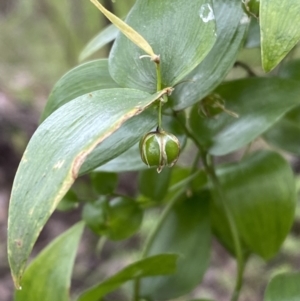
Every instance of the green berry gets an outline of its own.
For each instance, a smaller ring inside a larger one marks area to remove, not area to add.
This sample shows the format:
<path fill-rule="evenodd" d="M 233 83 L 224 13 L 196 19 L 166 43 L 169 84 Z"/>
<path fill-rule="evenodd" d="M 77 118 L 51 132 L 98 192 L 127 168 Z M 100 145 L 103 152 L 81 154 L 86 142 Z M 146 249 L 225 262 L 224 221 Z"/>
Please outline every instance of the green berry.
<path fill-rule="evenodd" d="M 164 131 L 153 131 L 155 132 L 150 132 L 145 135 L 140 141 L 140 152 L 142 161 L 150 167 L 156 166 L 159 173 L 164 166 L 173 166 L 177 161 L 179 156 L 180 150 L 180 144 L 176 136 L 173 135 Z"/>

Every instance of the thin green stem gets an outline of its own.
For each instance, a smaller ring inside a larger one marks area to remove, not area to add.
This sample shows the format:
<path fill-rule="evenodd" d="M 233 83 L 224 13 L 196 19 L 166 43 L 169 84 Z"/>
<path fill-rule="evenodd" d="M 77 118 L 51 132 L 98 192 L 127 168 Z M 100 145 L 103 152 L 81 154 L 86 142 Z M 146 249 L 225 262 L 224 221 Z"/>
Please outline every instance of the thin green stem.
<path fill-rule="evenodd" d="M 184 130 L 186 134 L 195 144 L 199 149 L 205 170 L 208 175 L 217 195 L 220 202 L 224 210 L 228 222 L 234 245 L 235 252 L 237 259 L 237 272 L 235 288 L 232 296 L 231 301 L 237 301 L 243 282 L 244 262 L 244 258 L 240 241 L 237 228 L 233 217 L 231 212 L 228 208 L 226 203 L 226 199 L 223 192 L 221 185 L 217 176 L 215 170 L 212 159 L 205 151 L 202 146 L 192 132 L 190 132 L 185 123 L 180 120 L 180 118 L 176 118 L 179 122 Z"/>
<path fill-rule="evenodd" d="M 191 175 L 175 184 L 170 187 L 169 190 L 171 192 L 176 190 L 180 188 L 184 185 L 187 185 L 199 175 L 201 171 L 200 170 L 193 172 L 193 169 Z"/>
<path fill-rule="evenodd" d="M 162 85 L 161 74 L 160 62 L 156 62 L 156 69 L 157 85 L 157 89 L 156 87 L 157 92 L 161 90 L 162 89 Z M 163 101 L 159 100 L 158 111 L 158 130 L 160 131 L 162 128 L 162 102 Z"/>
<path fill-rule="evenodd" d="M 183 187 L 183 188 L 179 190 L 167 204 L 163 210 L 161 214 L 155 227 L 154 227 L 149 235 L 146 240 L 143 250 L 141 254 L 141 259 L 145 258 L 148 254 L 153 242 L 163 223 L 178 199 L 184 192 L 186 189 L 186 187 Z"/>
<path fill-rule="evenodd" d="M 215 172 L 213 162 L 209 156 L 206 153 L 202 151 L 202 159 L 204 166 L 213 185 L 224 211 L 229 224 L 230 231 L 232 236 L 235 252 L 237 259 L 237 269 L 236 282 L 233 294 L 231 301 L 237 301 L 239 296 L 243 281 L 244 261 L 242 249 L 239 237 L 238 232 L 234 219 L 230 210 L 228 209 L 222 188 L 218 178 Z"/>
<path fill-rule="evenodd" d="M 161 90 L 162 88 L 161 72 L 160 63 L 158 63 L 160 62 L 156 63 L 156 68 L 157 84 L 157 92 Z"/>
<path fill-rule="evenodd" d="M 233 65 L 236 67 L 240 67 L 244 69 L 248 74 L 249 77 L 254 77 L 258 76 L 256 74 L 247 64 L 240 61 L 238 61 Z"/>
<path fill-rule="evenodd" d="M 163 210 L 161 214 L 157 223 L 148 236 L 145 242 L 143 250 L 142 250 L 140 259 L 142 259 L 146 258 L 148 254 L 153 242 L 163 223 L 178 199 L 184 192 L 186 188 L 187 187 L 183 187 L 183 188 L 179 190 L 167 204 Z M 134 287 L 134 301 L 138 301 L 139 300 L 140 280 L 141 279 L 136 279 Z"/>
<path fill-rule="evenodd" d="M 158 131 L 161 131 L 162 127 L 162 102 L 163 101 L 159 100 L 158 111 Z"/>

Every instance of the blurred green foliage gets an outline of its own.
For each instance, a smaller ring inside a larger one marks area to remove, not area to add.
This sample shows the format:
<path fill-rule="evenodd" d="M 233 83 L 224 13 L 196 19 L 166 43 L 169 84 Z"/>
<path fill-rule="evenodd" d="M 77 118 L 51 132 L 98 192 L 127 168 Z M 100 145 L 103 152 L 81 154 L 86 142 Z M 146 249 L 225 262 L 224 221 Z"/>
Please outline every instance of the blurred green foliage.
<path fill-rule="evenodd" d="M 84 45 L 104 27 L 109 23 L 98 10 L 97 11 L 89 0 L 36 0 L 18 1 L 2 0 L 0 8 L 0 90 L 10 95 L 25 104 L 32 105 L 43 99 L 43 103 L 37 105 L 42 107 L 51 88 L 58 78 L 68 70 L 78 64 L 78 56 Z M 128 11 L 134 2 L 133 0 L 113 2 L 109 0 L 105 0 L 107 6 L 119 16 L 124 16 Z M 108 47 L 96 53 L 97 57 L 107 57 Z"/>

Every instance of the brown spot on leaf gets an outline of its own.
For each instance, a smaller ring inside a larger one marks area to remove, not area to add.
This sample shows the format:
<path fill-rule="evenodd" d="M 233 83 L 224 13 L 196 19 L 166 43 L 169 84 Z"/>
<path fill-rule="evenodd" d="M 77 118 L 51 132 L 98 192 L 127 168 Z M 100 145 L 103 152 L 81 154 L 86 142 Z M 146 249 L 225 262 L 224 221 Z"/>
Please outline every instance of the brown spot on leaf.
<path fill-rule="evenodd" d="M 16 238 L 15 243 L 18 248 L 22 247 L 22 243 L 23 243 L 21 239 L 17 239 Z"/>

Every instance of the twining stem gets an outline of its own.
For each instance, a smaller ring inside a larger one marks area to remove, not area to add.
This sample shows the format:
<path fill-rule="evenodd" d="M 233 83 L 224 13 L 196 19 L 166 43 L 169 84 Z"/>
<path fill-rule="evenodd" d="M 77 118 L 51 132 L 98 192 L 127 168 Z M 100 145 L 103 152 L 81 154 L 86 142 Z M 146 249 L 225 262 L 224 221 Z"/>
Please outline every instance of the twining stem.
<path fill-rule="evenodd" d="M 237 228 L 233 217 L 231 212 L 228 208 L 226 203 L 226 199 L 222 188 L 218 178 L 216 174 L 212 159 L 205 151 L 202 146 L 192 132 L 190 132 L 185 123 L 179 118 L 175 115 L 184 130 L 186 134 L 195 144 L 198 148 L 200 152 L 202 161 L 206 172 L 213 186 L 219 200 L 222 206 L 229 224 L 229 226 L 234 245 L 234 248 L 237 259 L 237 272 L 235 288 L 232 296 L 231 301 L 237 301 L 242 287 L 243 282 L 244 262 L 244 258 L 240 241 Z"/>

